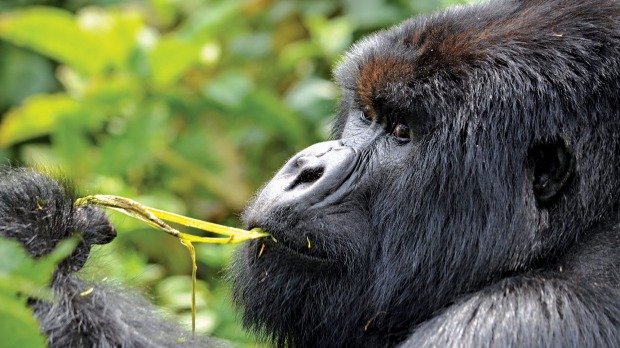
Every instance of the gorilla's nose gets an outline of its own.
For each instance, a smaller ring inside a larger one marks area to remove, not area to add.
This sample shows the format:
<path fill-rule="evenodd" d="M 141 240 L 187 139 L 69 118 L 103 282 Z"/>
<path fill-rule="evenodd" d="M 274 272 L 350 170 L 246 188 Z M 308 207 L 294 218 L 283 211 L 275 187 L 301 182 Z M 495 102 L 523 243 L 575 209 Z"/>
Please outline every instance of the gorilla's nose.
<path fill-rule="evenodd" d="M 304 200 L 309 199 L 315 203 L 319 202 L 327 196 L 335 191 L 341 186 L 348 176 L 355 153 L 352 148 L 343 146 L 337 141 L 330 141 L 316 144 L 311 146 L 300 152 L 296 155 L 285 165 L 277 176 L 282 176 L 288 181 L 283 194 L 295 198 Z"/>
<path fill-rule="evenodd" d="M 255 209 L 263 210 L 263 208 L 286 207 L 308 207 L 325 201 L 329 197 L 336 195 L 351 175 L 355 162 L 356 152 L 353 148 L 343 145 L 338 141 L 330 141 L 315 144 L 303 150 L 291 158 L 280 170 L 261 192 L 254 205 Z"/>
<path fill-rule="evenodd" d="M 324 166 L 320 163 L 309 163 L 312 162 L 321 162 L 316 160 L 316 158 L 312 158 L 308 159 L 304 158 L 302 162 L 302 159 L 298 160 L 298 165 L 303 168 L 298 176 L 294 180 L 289 188 L 289 190 L 303 184 L 311 184 L 319 180 L 323 176 L 324 172 Z"/>

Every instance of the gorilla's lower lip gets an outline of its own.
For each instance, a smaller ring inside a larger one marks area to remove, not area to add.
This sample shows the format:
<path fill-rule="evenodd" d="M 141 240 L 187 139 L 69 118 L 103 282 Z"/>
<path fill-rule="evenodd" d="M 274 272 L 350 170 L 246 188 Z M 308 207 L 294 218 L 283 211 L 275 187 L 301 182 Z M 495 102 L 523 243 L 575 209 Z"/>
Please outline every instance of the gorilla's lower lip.
<path fill-rule="evenodd" d="M 259 257 L 263 257 L 270 252 L 274 252 L 280 255 L 284 255 L 288 257 L 293 257 L 297 259 L 300 259 L 315 263 L 335 263 L 336 261 L 332 259 L 325 257 L 309 255 L 309 254 L 298 249 L 291 247 L 280 241 L 276 242 L 272 241 L 267 242 L 263 243 L 257 242 L 257 254 Z M 263 245 L 266 245 L 265 249 L 261 252 Z"/>

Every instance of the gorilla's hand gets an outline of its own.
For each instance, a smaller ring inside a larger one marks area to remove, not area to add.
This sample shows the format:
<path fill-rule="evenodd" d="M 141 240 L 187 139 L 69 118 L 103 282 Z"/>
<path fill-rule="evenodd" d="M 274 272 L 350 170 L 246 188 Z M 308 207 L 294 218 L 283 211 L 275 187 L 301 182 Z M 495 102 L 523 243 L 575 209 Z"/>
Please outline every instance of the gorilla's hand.
<path fill-rule="evenodd" d="M 14 239 L 23 244 L 31 256 L 38 257 L 45 255 L 52 251 L 60 241 L 71 237 L 76 234 L 80 235 L 82 240 L 74 252 L 63 263 L 62 267 L 58 268 L 60 272 L 75 271 L 80 269 L 86 260 L 92 245 L 109 243 L 116 235 L 116 231 L 103 211 L 89 207 L 76 208 L 72 205 L 76 197 L 74 192 L 66 181 L 57 180 L 48 175 L 25 168 L 18 169 L 5 169 L 0 174 L 0 236 Z"/>

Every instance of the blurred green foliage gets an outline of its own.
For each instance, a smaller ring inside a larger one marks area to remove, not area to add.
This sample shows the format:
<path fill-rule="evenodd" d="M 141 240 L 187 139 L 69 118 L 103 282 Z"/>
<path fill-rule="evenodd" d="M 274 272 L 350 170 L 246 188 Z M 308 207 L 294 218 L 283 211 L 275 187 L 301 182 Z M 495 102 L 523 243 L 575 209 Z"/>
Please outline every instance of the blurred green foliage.
<path fill-rule="evenodd" d="M 45 287 L 50 281 L 55 265 L 70 254 L 77 244 L 79 239 L 75 238 L 61 242 L 53 252 L 42 259 L 34 260 L 25 252 L 22 245 L 17 242 L 0 238 L 0 304 L 0 337 L 3 337 L 2 347 L 29 347 L 33 348 L 46 346 L 44 338 L 39 334 L 38 324 L 35 320 L 31 309 L 25 305 L 29 297 L 52 302 L 53 298 L 51 291 Z"/>
<path fill-rule="evenodd" d="M 0 157 L 4 162 L 59 167 L 88 193 L 102 193 L 129 196 L 147 205 L 219 223 L 238 225 L 238 214 L 250 196 L 295 150 L 328 137 L 328 125 L 334 113 L 338 90 L 329 79 L 332 66 L 354 41 L 370 31 L 389 26 L 415 14 L 462 1 L 454 0 L 156 0 L 7 0 L 0 2 Z M 156 301 L 189 322 L 190 260 L 186 251 L 175 239 L 133 221 L 113 216 L 120 235 L 113 243 L 96 249 L 85 271 L 92 278 L 114 277 L 139 288 L 150 289 Z M 233 247 L 216 245 L 196 245 L 199 263 L 198 330 L 244 345 L 252 345 L 253 339 L 242 332 L 222 276 Z M 0 312 L 0 328 L 8 320 Z M 13 316 L 25 317 L 24 309 Z"/>

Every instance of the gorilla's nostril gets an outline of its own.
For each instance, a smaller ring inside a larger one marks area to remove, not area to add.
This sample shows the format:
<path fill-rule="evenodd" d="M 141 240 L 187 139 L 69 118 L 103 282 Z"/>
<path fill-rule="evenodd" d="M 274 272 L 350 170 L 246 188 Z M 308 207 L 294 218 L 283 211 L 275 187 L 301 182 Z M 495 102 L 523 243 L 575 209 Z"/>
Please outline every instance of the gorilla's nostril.
<path fill-rule="evenodd" d="M 324 172 L 324 167 L 318 167 L 314 168 L 307 168 L 303 169 L 301 173 L 298 175 L 288 189 L 292 189 L 301 184 L 306 183 L 312 183 L 316 181 L 322 177 Z"/>

